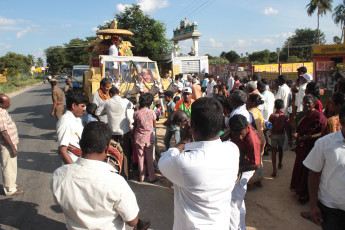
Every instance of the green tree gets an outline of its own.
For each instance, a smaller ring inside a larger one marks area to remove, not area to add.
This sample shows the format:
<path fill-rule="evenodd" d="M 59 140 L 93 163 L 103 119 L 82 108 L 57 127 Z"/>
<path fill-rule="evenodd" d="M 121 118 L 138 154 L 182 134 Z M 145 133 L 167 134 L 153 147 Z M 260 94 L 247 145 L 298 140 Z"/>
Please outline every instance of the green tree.
<path fill-rule="evenodd" d="M 7 54 L 1 57 L 0 58 L 0 68 L 7 68 L 10 76 L 12 75 L 12 76 L 29 73 L 30 68 L 32 59 L 31 60 L 32 55 L 24 56 L 26 55 L 19 54 L 12 52 L 8 52 Z"/>
<path fill-rule="evenodd" d="M 124 39 L 130 41 L 133 46 L 132 51 L 135 56 L 147 56 L 152 59 L 156 59 L 163 55 L 171 53 L 173 46 L 172 42 L 168 39 L 165 36 L 166 29 L 163 23 L 154 19 L 143 13 L 141 7 L 137 4 L 133 4 L 130 6 L 126 7 L 123 13 L 117 14 L 115 16 L 118 22 L 118 28 L 130 30 L 135 35 Z M 110 28 L 111 22 L 107 22 L 104 26 L 100 26 L 97 28 L 101 29 Z"/>
<path fill-rule="evenodd" d="M 209 56 L 209 65 L 213 65 L 222 64 L 229 63 L 229 62 L 226 58 L 220 57 L 214 57 L 210 58 Z"/>
<path fill-rule="evenodd" d="M 40 56 L 39 58 L 37 58 L 36 64 L 38 67 L 42 67 L 43 65 L 43 60 Z"/>
<path fill-rule="evenodd" d="M 289 37 L 285 42 L 281 53 L 280 54 L 280 60 L 284 61 L 288 61 L 289 56 L 295 56 L 301 60 L 302 61 L 309 61 L 311 60 L 310 56 L 312 56 L 313 50 L 313 45 L 317 45 L 319 40 L 321 45 L 326 43 L 325 35 L 322 31 L 314 30 L 309 28 L 304 29 L 296 29 L 294 35 Z"/>
<path fill-rule="evenodd" d="M 334 20 L 334 21 L 338 26 L 340 23 L 341 31 L 342 31 L 340 40 L 342 40 L 344 35 L 345 16 L 345 0 L 342 1 L 344 2 L 335 7 L 334 12 L 332 16 Z"/>
<path fill-rule="evenodd" d="M 253 53 L 248 55 L 250 63 L 251 62 L 256 63 L 260 64 L 259 63 L 263 64 L 271 62 L 270 61 L 270 51 L 266 49 L 266 50 L 254 52 Z"/>
<path fill-rule="evenodd" d="M 236 63 L 240 61 L 240 57 L 235 51 L 232 50 L 228 52 L 223 56 L 231 63 Z"/>
<path fill-rule="evenodd" d="M 54 74 L 57 74 L 63 72 L 64 69 L 66 69 L 66 53 L 64 48 L 60 46 L 61 47 L 50 47 L 45 50 L 45 54 L 47 58 L 46 60 L 49 67 L 49 71 Z"/>
<path fill-rule="evenodd" d="M 325 15 L 326 15 L 327 11 L 333 12 L 332 11 L 332 1 L 334 0 L 311 0 L 309 4 L 306 6 L 308 15 L 311 16 L 316 10 L 317 12 L 317 23 L 318 39 L 318 43 L 320 46 L 320 38 L 319 21 L 319 17 Z"/>
<path fill-rule="evenodd" d="M 66 62 L 64 66 L 64 68 L 71 69 L 75 65 L 88 65 L 89 61 L 89 54 L 87 50 L 86 49 L 88 42 L 87 40 L 83 40 L 79 38 L 74 38 L 76 39 L 71 39 L 69 43 L 68 44 L 64 44 L 65 48 Z"/>

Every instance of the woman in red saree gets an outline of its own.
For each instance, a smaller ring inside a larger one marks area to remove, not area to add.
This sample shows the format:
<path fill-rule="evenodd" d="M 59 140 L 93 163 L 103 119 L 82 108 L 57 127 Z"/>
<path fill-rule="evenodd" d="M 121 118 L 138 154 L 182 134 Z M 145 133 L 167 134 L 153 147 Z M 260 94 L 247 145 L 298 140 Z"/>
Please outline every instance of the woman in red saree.
<path fill-rule="evenodd" d="M 296 139 L 296 156 L 292 176 L 290 190 L 296 192 L 298 199 L 301 203 L 305 203 L 309 200 L 308 189 L 308 174 L 309 170 L 303 165 L 303 162 L 313 147 L 316 140 L 321 136 L 321 132 L 326 122 L 326 117 L 321 113 L 315 109 L 316 98 L 312 95 L 309 94 L 303 97 L 303 115 L 304 115 L 298 124 L 296 132 L 294 136 Z"/>

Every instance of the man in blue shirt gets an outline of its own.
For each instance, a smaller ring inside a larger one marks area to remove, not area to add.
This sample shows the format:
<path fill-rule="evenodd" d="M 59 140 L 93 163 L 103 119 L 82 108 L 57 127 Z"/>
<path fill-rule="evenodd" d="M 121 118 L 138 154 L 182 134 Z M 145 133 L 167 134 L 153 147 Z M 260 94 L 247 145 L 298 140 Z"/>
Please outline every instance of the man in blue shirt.
<path fill-rule="evenodd" d="M 164 126 L 166 126 L 166 132 L 164 138 L 164 144 L 167 150 L 168 149 L 170 148 L 170 141 L 173 135 L 174 135 L 175 139 L 175 142 L 178 143 L 180 142 L 180 129 L 171 123 L 171 118 L 173 111 L 174 113 L 175 104 L 173 101 L 173 99 L 174 95 L 172 91 L 166 91 L 165 93 L 164 91 L 165 100 L 167 103 L 167 111 L 168 115 L 167 119 L 164 123 Z"/>

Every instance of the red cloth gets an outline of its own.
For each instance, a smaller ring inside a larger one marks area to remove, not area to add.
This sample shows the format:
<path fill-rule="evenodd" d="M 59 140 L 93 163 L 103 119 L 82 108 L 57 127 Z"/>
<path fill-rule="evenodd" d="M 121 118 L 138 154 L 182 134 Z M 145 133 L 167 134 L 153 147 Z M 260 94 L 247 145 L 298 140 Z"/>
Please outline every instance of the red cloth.
<path fill-rule="evenodd" d="M 285 128 L 289 126 L 289 118 L 284 112 L 280 111 L 278 112 L 280 113 L 275 113 L 271 114 L 269 118 L 269 122 L 272 123 L 272 127 L 271 132 L 273 134 L 284 134 L 284 132 Z"/>
<path fill-rule="evenodd" d="M 315 104 L 315 107 L 314 108 L 320 112 L 322 113 L 323 111 L 323 106 L 320 100 L 317 100 Z"/>
<path fill-rule="evenodd" d="M 242 153 L 246 154 L 245 160 L 245 164 L 252 165 L 257 165 L 261 164 L 260 158 L 261 154 L 261 144 L 259 136 L 251 126 L 248 126 L 247 129 L 246 135 L 243 139 L 242 141 L 238 139 L 232 139 L 231 137 L 231 141 L 235 143 L 238 147 L 241 153 L 242 155 Z"/>
<path fill-rule="evenodd" d="M 306 158 L 313 147 L 316 140 L 315 138 L 302 141 L 297 138 L 296 145 L 296 156 L 292 176 L 290 187 L 293 190 L 295 190 L 297 195 L 302 196 L 308 196 L 308 175 L 309 169 L 304 166 L 303 163 L 304 159 Z M 310 114 L 302 118 L 299 123 L 296 131 L 299 137 L 303 136 L 307 134 L 315 134 L 321 132 L 326 122 L 326 117 L 321 113 L 317 110 L 313 110 Z"/>

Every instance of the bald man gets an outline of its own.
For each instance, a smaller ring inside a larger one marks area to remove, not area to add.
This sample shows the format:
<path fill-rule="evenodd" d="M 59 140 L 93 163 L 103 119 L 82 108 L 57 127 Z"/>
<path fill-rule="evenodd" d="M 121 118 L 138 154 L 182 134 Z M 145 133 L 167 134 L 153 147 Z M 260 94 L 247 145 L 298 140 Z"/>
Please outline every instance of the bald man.
<path fill-rule="evenodd" d="M 22 194 L 25 191 L 17 190 L 18 185 L 16 184 L 17 170 L 17 157 L 18 153 L 17 149 L 17 145 L 19 142 L 18 134 L 16 126 L 7 111 L 11 104 L 10 99 L 6 94 L 0 94 L 0 148 L 2 171 L 2 177 L 4 185 L 3 186 L 5 195 L 9 196 Z"/>

